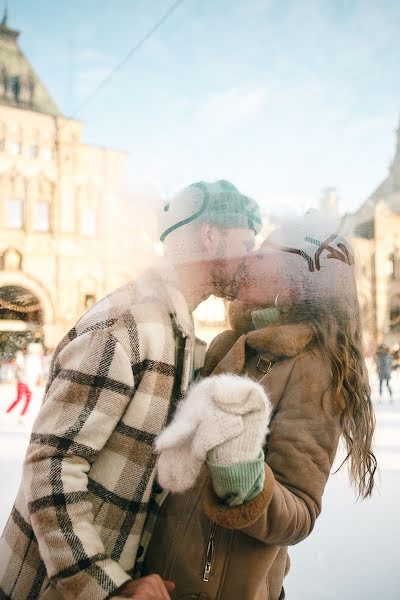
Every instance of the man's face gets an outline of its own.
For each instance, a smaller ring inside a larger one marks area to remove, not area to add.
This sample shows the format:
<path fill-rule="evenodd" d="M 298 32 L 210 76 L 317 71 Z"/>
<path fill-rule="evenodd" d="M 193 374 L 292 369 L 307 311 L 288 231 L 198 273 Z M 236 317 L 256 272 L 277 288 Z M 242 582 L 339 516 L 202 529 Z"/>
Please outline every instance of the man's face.
<path fill-rule="evenodd" d="M 238 270 L 243 260 L 252 250 L 255 244 L 255 234 L 253 230 L 241 228 L 231 228 L 227 229 L 220 229 L 218 232 L 219 238 L 216 246 L 215 261 L 212 273 L 215 294 L 224 297 L 224 292 L 236 278 Z"/>
<path fill-rule="evenodd" d="M 253 230 L 240 228 L 223 229 L 223 239 L 225 250 L 225 258 L 233 258 L 246 256 L 253 250 L 255 243 L 255 234 Z"/>

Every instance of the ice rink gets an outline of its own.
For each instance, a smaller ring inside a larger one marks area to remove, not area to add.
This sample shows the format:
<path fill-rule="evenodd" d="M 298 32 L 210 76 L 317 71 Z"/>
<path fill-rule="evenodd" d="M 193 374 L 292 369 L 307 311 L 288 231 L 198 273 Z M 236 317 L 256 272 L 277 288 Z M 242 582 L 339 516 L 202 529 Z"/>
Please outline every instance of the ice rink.
<path fill-rule="evenodd" d="M 378 489 L 371 500 L 356 503 L 354 494 L 349 485 L 345 467 L 337 474 L 331 476 L 323 500 L 323 511 L 310 538 L 290 550 L 292 565 L 290 573 L 285 582 L 288 600 L 398 600 L 400 596 L 400 577 L 399 550 L 400 534 L 399 501 L 397 495 L 400 490 L 400 372 L 393 377 L 394 403 L 390 405 L 388 394 L 384 395 L 382 404 L 377 401 L 376 381 L 373 382 L 377 422 L 375 449 L 379 465 Z M 14 395 L 14 386 L 0 386 L 0 479 L 1 483 L 0 500 L 0 530 L 2 529 L 11 507 L 20 478 L 21 465 L 27 444 L 34 415 L 40 404 L 42 389 L 36 389 L 27 421 L 22 422 L 15 416 L 3 414 Z"/>

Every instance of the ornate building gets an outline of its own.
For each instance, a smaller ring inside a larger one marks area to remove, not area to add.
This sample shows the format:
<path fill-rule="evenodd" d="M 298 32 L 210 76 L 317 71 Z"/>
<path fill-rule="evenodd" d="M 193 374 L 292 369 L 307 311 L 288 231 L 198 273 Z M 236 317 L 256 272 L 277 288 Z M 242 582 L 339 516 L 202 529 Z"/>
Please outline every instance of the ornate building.
<path fill-rule="evenodd" d="M 397 144 L 395 154 L 387 176 L 373 194 L 369 197 L 355 214 L 348 217 L 346 225 L 352 232 L 352 241 L 359 259 L 358 285 L 367 350 L 374 351 L 378 343 L 385 342 L 390 345 L 400 344 L 400 126 L 397 130 Z"/>
<path fill-rule="evenodd" d="M 78 316 L 91 304 L 127 279 L 121 271 L 118 252 L 114 247 L 126 157 L 124 153 L 81 143 L 82 122 L 63 116 L 18 46 L 19 32 L 9 28 L 5 17 L 0 27 L 0 354 L 2 349 L 1 339 L 12 338 L 32 337 L 42 339 L 47 347 L 52 348 Z"/>

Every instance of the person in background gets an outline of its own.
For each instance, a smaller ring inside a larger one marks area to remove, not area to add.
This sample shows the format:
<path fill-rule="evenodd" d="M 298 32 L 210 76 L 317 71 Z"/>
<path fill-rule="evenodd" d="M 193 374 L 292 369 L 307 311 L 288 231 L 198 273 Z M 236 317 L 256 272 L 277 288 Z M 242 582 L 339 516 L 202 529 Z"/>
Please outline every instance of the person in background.
<path fill-rule="evenodd" d="M 10 414 L 18 406 L 22 404 L 22 409 L 20 415 L 22 418 L 26 415 L 31 401 L 32 393 L 30 386 L 30 381 L 27 362 L 27 353 L 25 349 L 24 351 L 18 351 L 16 358 L 14 359 L 15 369 L 15 375 L 17 384 L 16 397 L 6 411 L 6 414 Z"/>
<path fill-rule="evenodd" d="M 389 347 L 384 344 L 380 344 L 376 351 L 375 358 L 378 373 L 379 381 L 379 388 L 380 400 L 382 399 L 383 383 L 385 382 L 390 395 L 390 400 L 392 404 L 393 400 L 393 395 L 390 383 L 391 378 L 393 361 L 393 357 Z"/>

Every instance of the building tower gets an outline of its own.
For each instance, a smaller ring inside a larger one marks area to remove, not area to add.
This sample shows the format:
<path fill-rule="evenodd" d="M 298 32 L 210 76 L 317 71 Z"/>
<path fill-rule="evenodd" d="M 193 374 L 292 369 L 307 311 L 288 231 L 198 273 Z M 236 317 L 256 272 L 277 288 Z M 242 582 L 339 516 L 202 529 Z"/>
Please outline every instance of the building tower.
<path fill-rule="evenodd" d="M 387 176 L 356 213 L 347 217 L 346 229 L 353 232 L 353 242 L 359 258 L 360 265 L 358 277 L 358 285 L 365 329 L 368 347 L 372 350 L 377 344 L 383 341 L 391 345 L 398 344 L 400 340 L 400 125 L 396 131 L 396 149 Z"/>
<path fill-rule="evenodd" d="M 62 113 L 18 45 L 19 32 L 9 27 L 6 10 L 0 25 L 0 354 L 11 353 L 31 339 L 40 339 L 48 347 L 52 348 L 84 310 L 99 298 L 124 281 L 119 274 L 113 226 L 118 215 L 118 203 L 121 196 L 125 158 L 124 153 L 81 143 L 82 122 L 68 118 Z"/>

